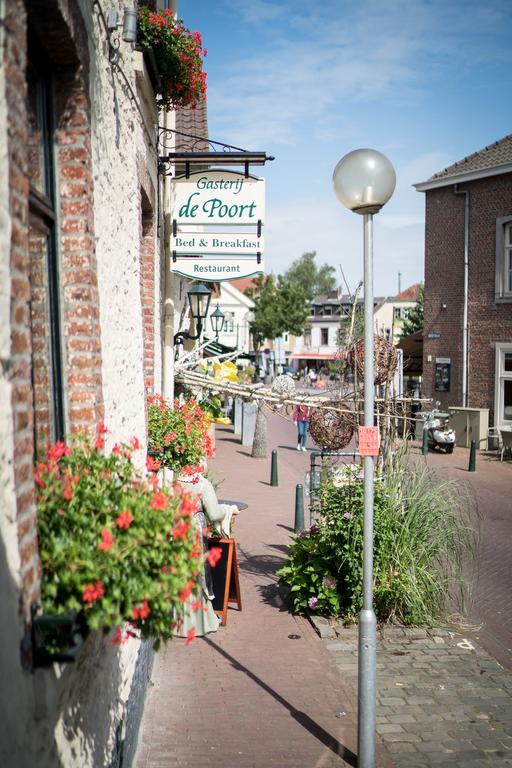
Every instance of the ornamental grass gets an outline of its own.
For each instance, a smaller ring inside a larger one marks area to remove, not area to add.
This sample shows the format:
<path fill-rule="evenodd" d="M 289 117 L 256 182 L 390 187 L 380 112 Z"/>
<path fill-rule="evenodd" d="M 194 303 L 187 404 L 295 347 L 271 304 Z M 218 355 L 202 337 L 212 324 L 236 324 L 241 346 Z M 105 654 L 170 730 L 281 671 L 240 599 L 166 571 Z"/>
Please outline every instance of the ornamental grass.
<path fill-rule="evenodd" d="M 471 592 L 479 525 L 474 501 L 465 485 L 457 481 L 442 479 L 425 466 L 411 461 L 405 448 L 390 459 L 384 473 L 375 478 L 374 514 L 374 607 L 378 620 L 414 625 L 433 623 L 456 611 L 462 615 Z M 319 515 L 317 523 L 294 538 L 287 563 L 279 572 L 280 580 L 288 586 L 292 609 L 296 612 L 311 610 L 324 615 L 338 616 L 354 621 L 362 607 L 363 493 L 362 469 L 358 466 L 349 465 L 327 473 L 316 492 Z"/>

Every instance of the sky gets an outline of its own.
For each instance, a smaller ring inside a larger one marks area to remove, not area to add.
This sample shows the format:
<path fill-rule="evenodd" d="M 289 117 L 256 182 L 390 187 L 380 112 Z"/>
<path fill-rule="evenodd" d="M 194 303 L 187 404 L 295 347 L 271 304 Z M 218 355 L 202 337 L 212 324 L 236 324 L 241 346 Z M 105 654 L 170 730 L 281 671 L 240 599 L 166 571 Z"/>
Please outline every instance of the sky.
<path fill-rule="evenodd" d="M 318 263 L 334 265 L 338 282 L 353 290 L 362 277 L 362 217 L 343 208 L 333 193 L 332 174 L 337 162 L 351 150 L 368 146 L 385 154 L 395 167 L 398 182 L 393 197 L 375 218 L 374 245 L 374 294 L 388 297 L 423 279 L 424 249 L 424 196 L 411 185 L 425 180 L 448 165 L 512 133 L 512 0 L 324 0 L 320 3 L 302 0 L 180 0 L 179 13 L 188 27 L 201 32 L 207 53 L 204 67 L 207 73 L 209 138 L 276 157 L 274 161 L 252 171 L 266 178 L 265 271 L 280 274 L 305 251 L 316 250 Z"/>

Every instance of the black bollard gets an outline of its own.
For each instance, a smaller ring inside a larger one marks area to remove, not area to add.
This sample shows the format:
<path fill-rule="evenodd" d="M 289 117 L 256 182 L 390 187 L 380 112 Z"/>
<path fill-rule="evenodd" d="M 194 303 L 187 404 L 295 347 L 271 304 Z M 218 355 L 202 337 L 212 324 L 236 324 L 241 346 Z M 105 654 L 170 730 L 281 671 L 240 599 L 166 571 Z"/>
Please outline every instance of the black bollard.
<path fill-rule="evenodd" d="M 271 474 L 270 485 L 274 487 L 278 487 L 278 473 L 277 454 L 277 450 L 272 450 L 271 463 Z"/>
<path fill-rule="evenodd" d="M 476 441 L 472 439 L 470 446 L 470 451 L 468 471 L 471 472 L 476 472 Z"/>
<path fill-rule="evenodd" d="M 303 530 L 304 530 L 304 504 L 303 487 L 300 483 L 296 485 L 295 504 L 295 516 L 294 531 L 296 534 Z"/>
<path fill-rule="evenodd" d="M 422 444 L 422 453 L 423 455 L 427 455 L 429 450 L 428 445 L 428 432 L 425 428 L 423 431 Z"/>

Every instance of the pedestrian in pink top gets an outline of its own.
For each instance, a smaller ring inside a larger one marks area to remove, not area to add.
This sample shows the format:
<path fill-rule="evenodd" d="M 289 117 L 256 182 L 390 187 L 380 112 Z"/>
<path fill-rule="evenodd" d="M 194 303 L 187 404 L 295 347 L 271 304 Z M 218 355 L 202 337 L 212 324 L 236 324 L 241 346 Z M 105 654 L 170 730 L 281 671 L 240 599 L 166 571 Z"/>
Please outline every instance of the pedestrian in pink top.
<path fill-rule="evenodd" d="M 300 405 L 295 409 L 294 418 L 294 422 L 297 426 L 298 430 L 298 439 L 297 450 L 306 451 L 307 434 L 309 429 L 309 422 L 311 410 L 308 406 Z"/>

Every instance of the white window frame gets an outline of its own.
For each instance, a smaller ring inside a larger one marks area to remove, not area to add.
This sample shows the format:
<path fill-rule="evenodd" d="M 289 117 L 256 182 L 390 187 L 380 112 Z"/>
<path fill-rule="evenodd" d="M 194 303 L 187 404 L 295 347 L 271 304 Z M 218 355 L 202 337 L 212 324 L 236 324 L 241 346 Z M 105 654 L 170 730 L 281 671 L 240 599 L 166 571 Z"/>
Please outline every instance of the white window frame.
<path fill-rule="evenodd" d="M 512 380 L 512 371 L 505 371 L 504 367 L 505 357 L 505 353 L 512 354 L 512 342 L 508 343 L 496 343 L 495 381 L 494 421 L 496 426 L 512 426 L 512 419 L 503 419 L 502 416 L 504 404 L 504 389 L 503 382 Z"/>
<path fill-rule="evenodd" d="M 499 303 L 512 302 L 512 216 L 502 217 L 496 219 L 496 261 L 495 284 L 495 302 Z"/>

